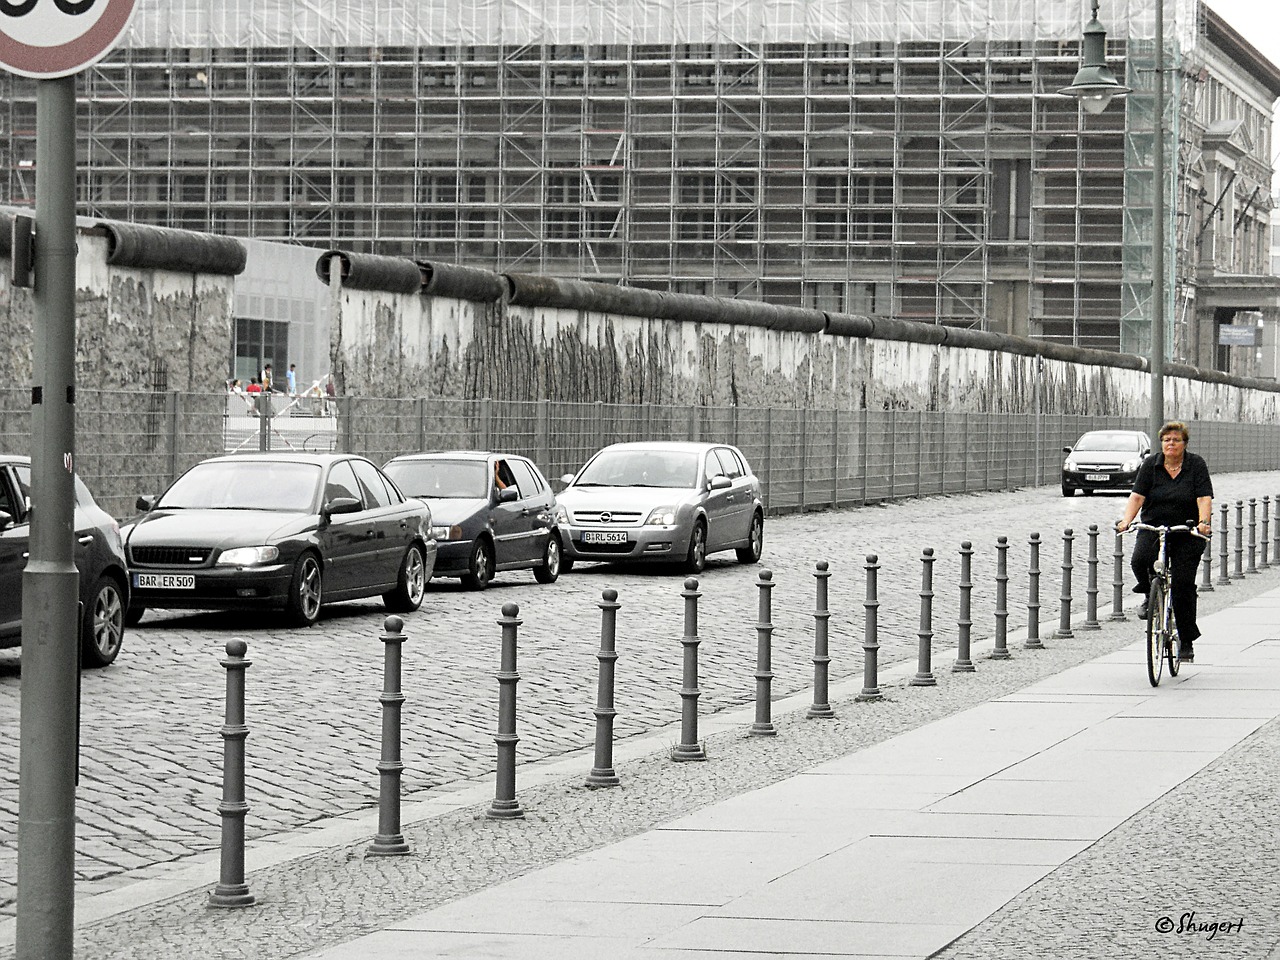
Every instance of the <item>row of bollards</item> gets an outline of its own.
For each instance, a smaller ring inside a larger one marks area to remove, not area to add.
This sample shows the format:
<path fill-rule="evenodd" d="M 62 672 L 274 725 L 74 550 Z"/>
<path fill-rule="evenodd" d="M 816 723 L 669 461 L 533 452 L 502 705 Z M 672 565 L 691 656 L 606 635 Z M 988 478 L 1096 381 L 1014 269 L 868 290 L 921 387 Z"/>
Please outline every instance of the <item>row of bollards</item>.
<path fill-rule="evenodd" d="M 245 744 L 248 734 L 245 715 L 246 642 L 234 639 L 226 644 L 226 689 L 222 799 L 218 806 L 222 836 L 219 880 L 207 901 L 211 907 L 241 907 L 256 903 L 245 881 Z M 401 789 L 402 676 L 403 620 L 389 615 L 381 638 L 384 648 L 381 754 L 377 766 L 379 781 L 378 832 L 365 853 L 371 857 L 409 854 L 400 821 Z M 525 816 L 516 794 L 516 703 L 519 608 L 512 602 L 502 606 L 500 663 L 495 796 L 485 815 L 501 821 Z M 1229 528 L 1229 504 L 1220 504 L 1218 587 L 1280 562 L 1280 499 L 1278 495 L 1276 523 L 1271 525 L 1271 497 L 1262 497 L 1260 519 L 1255 498 L 1248 500 L 1248 536 L 1245 540 L 1245 501 L 1236 501 L 1234 531 Z M 590 787 L 613 787 L 621 783 L 613 763 L 617 613 L 621 606 L 615 589 L 602 591 L 594 764 L 584 783 Z M 698 601 L 701 595 L 697 578 L 685 580 L 680 742 L 670 750 L 675 761 L 706 761 L 706 749 L 698 738 Z M 779 733 L 772 720 L 772 571 L 762 569 L 758 578 L 757 657 L 755 675 L 755 718 L 748 735 L 775 736 Z M 815 566 L 813 700 L 805 718 L 835 717 L 830 701 L 829 598 L 830 564 L 820 560 Z M 865 560 L 864 686 L 854 700 L 864 702 L 884 699 L 878 680 L 878 556 L 870 553 Z M 909 686 L 937 686 L 932 664 L 935 551 L 930 547 L 922 551 L 917 668 Z M 972 672 L 972 544 L 965 540 L 960 547 L 957 655 L 951 672 Z M 994 660 L 1008 660 L 1008 537 L 996 539 Z M 1027 628 L 1024 649 L 1043 649 L 1040 633 L 1040 533 L 1032 533 L 1028 541 Z M 1064 530 L 1058 638 L 1073 637 L 1071 616 L 1074 531 Z M 1098 526 L 1088 527 L 1086 615 L 1080 629 L 1098 629 Z M 1123 540 L 1115 534 L 1111 621 L 1124 621 Z M 1213 591 L 1213 550 L 1205 549 L 1199 590 Z M 1230 533 L 1234 533 L 1234 558 L 1229 549 Z"/>

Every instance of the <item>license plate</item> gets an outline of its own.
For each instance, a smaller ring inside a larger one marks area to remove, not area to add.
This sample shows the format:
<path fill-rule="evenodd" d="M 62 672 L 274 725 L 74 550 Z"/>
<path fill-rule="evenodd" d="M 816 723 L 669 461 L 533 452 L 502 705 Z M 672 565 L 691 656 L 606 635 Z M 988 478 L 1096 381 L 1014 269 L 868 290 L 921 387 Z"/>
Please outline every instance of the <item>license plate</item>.
<path fill-rule="evenodd" d="M 1088 481 L 1100 482 L 1109 480 L 1110 478 L 1109 474 L 1087 474 L 1085 478 Z"/>
<path fill-rule="evenodd" d="M 134 584 L 135 588 L 154 589 L 166 589 L 191 590 L 195 588 L 195 575 L 157 574 L 134 574 Z"/>
<path fill-rule="evenodd" d="M 598 532 L 583 532 L 581 541 L 585 544 L 623 544 L 628 542 L 627 535 L 624 531 L 602 531 Z"/>

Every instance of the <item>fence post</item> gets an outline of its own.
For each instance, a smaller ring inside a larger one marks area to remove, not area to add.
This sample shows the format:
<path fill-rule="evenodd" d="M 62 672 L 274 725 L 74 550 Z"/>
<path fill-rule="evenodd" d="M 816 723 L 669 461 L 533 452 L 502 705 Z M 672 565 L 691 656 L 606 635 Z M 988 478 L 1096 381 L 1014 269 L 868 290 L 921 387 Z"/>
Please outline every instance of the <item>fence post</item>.
<path fill-rule="evenodd" d="M 166 402 L 166 411 L 169 435 L 168 478 L 170 482 L 176 480 L 179 472 L 179 459 L 178 438 L 180 434 L 179 427 L 179 409 L 183 404 L 183 399 L 179 392 L 175 390 L 169 392 Z"/>
<path fill-rule="evenodd" d="M 1249 520 L 1248 533 L 1248 561 L 1247 572 L 1253 574 L 1258 572 L 1257 561 L 1257 542 L 1256 511 L 1257 503 L 1256 498 L 1250 497 L 1248 501 Z"/>
<path fill-rule="evenodd" d="M 815 621 L 814 676 L 813 702 L 806 714 L 806 718 L 825 718 L 834 716 L 834 712 L 829 703 L 829 635 L 828 582 L 831 576 L 828 561 L 817 561 L 814 575 L 816 582 L 816 599 L 814 617 Z"/>
<path fill-rule="evenodd" d="M 1028 594 L 1027 608 L 1028 612 L 1027 637 L 1024 643 L 1024 649 L 1043 649 L 1044 646 L 1039 636 L 1039 605 L 1039 562 L 1040 536 L 1038 532 L 1034 532 L 1030 535 L 1029 542 Z"/>
<path fill-rule="evenodd" d="M 335 431 L 335 443 L 340 443 L 341 445 L 337 452 L 348 453 L 353 452 L 354 444 L 354 418 L 352 409 L 355 398 L 349 395 L 337 398 L 336 409 L 338 420 Z"/>
<path fill-rule="evenodd" d="M 1229 505 L 1224 501 L 1220 506 L 1219 558 L 1220 562 L 1219 577 L 1217 582 L 1219 586 L 1230 585 L 1231 581 L 1228 570 L 1228 556 L 1230 535 L 1229 518 Z"/>
<path fill-rule="evenodd" d="M 971 564 L 973 551 L 971 541 L 963 541 L 960 548 L 960 576 L 959 589 L 960 593 L 958 623 L 958 645 L 957 658 L 952 667 L 952 672 L 976 672 L 971 657 L 971 595 L 972 591 Z"/>
<path fill-rule="evenodd" d="M 682 701 L 682 719 L 681 740 L 672 750 L 672 759 L 676 761 L 703 761 L 707 759 L 704 747 L 698 741 L 698 721 L 697 704 L 700 693 L 698 686 L 698 600 L 700 596 L 697 578 L 687 578 L 682 593 L 684 601 L 683 670 L 682 687 L 680 693 Z"/>
<path fill-rule="evenodd" d="M 414 399 L 414 406 L 416 426 L 416 451 L 427 451 L 426 408 L 427 401 L 424 396 Z M 545 466 L 546 460 L 538 461 Z"/>
<path fill-rule="evenodd" d="M 1081 626 L 1081 630 L 1093 630 L 1100 629 L 1100 624 L 1098 620 L 1098 606 L 1097 599 L 1099 591 L 1098 584 L 1098 540 L 1099 532 L 1097 524 L 1091 524 L 1088 529 L 1087 583 L 1086 590 L 1086 619 Z"/>
<path fill-rule="evenodd" d="M 1072 544 L 1074 539 L 1073 530 L 1069 528 L 1064 530 L 1063 543 L 1062 584 L 1062 593 L 1060 599 L 1060 622 L 1056 637 L 1061 638 L 1069 638 L 1073 636 L 1071 625 L 1071 617 L 1072 589 L 1071 578 L 1073 566 L 1072 561 Z"/>
<path fill-rule="evenodd" d="M 1124 591 L 1125 580 L 1123 573 L 1123 561 L 1124 557 L 1123 542 L 1123 535 L 1116 531 L 1114 535 L 1114 547 L 1113 554 L 1114 564 L 1112 600 L 1112 611 L 1109 618 L 1112 621 L 1123 621 L 1127 619 L 1123 611 Z"/>
<path fill-rule="evenodd" d="M 807 413 L 806 408 L 801 407 L 797 412 L 799 423 L 798 437 L 800 445 L 799 458 L 799 509 L 802 514 L 807 511 L 807 476 L 809 472 L 808 467 L 808 446 Z"/>
<path fill-rule="evenodd" d="M 1011 659 L 1011 654 L 1007 647 L 1007 622 L 1008 618 L 1007 599 L 1007 586 L 1009 579 L 1007 568 L 1008 538 L 1000 535 L 997 539 L 996 548 L 997 552 L 994 648 L 990 658 L 997 660 Z"/>
<path fill-rule="evenodd" d="M 773 676 L 771 669 L 771 641 L 773 629 L 771 613 L 772 572 L 768 569 L 760 571 L 758 578 L 759 600 L 758 609 L 757 640 L 756 699 L 755 719 L 749 731 L 752 736 L 774 736 L 778 733 L 771 719 L 771 683 Z"/>
<path fill-rule="evenodd" d="M 497 675 L 499 683 L 499 706 L 498 729 L 495 739 L 497 746 L 497 761 L 495 798 L 486 812 L 487 817 L 493 819 L 509 819 L 522 818 L 525 814 L 515 794 L 515 777 L 516 745 L 519 739 L 516 733 L 516 686 L 520 678 L 517 669 L 517 631 L 522 621 L 518 619 L 519 607 L 514 603 L 506 603 L 501 608 L 502 616 L 497 622 L 502 629 L 500 670 Z"/>
<path fill-rule="evenodd" d="M 618 657 L 616 650 L 616 615 L 620 605 L 617 601 L 617 591 L 611 588 L 602 591 L 602 600 L 597 604 L 601 610 L 601 643 L 597 658 L 599 662 L 597 705 L 594 712 L 596 719 L 594 765 L 585 782 L 588 787 L 610 787 L 619 785 L 620 781 L 613 767 L 612 754 L 614 718 L 617 712 L 614 706 L 615 668 Z"/>
<path fill-rule="evenodd" d="M 864 688 L 855 698 L 859 701 L 870 701 L 882 699 L 883 695 L 878 685 L 878 615 L 877 573 L 879 568 L 877 555 L 870 554 L 866 556 L 866 598 L 864 603 L 865 617 L 865 628 L 863 645 L 864 655 Z"/>
<path fill-rule="evenodd" d="M 1243 545 L 1244 523 L 1243 517 L 1244 505 L 1242 500 L 1237 500 L 1235 511 L 1235 534 L 1234 559 L 1232 575 L 1234 579 L 1240 579 L 1244 577 L 1243 560 L 1244 549 Z"/>
<path fill-rule="evenodd" d="M 259 452 L 270 451 L 270 434 L 272 411 L 271 391 L 265 389 L 256 396 L 255 401 L 259 419 Z"/>
<path fill-rule="evenodd" d="M 931 670 L 932 612 L 932 566 L 935 561 L 933 548 L 924 548 L 922 555 L 922 576 L 920 596 L 920 614 L 918 636 L 918 672 L 908 683 L 913 686 L 935 686 L 937 681 Z"/>
<path fill-rule="evenodd" d="M 405 639 L 402 619 L 397 616 L 387 616 L 381 638 L 384 645 L 384 669 L 383 690 L 379 698 L 382 708 L 381 756 L 377 768 L 379 775 L 379 826 L 377 835 L 366 851 L 366 856 L 406 855 L 411 850 L 401 832 L 401 788 L 403 765 L 401 758 L 401 732 L 402 706 L 405 700 L 401 687 L 402 646 Z"/>
<path fill-rule="evenodd" d="M 1268 569 L 1270 565 L 1268 558 L 1269 545 L 1270 495 L 1262 497 L 1261 533 L 1259 542 L 1260 552 L 1259 568 Z"/>
<path fill-rule="evenodd" d="M 220 874 L 218 883 L 208 899 L 209 906 L 232 908 L 252 905 L 256 899 L 249 893 L 244 874 L 245 817 L 249 808 L 245 799 L 245 744 L 248 734 L 245 718 L 245 676 L 251 661 L 245 658 L 248 644 L 238 638 L 225 643 L 226 658 L 220 662 L 226 670 L 226 689 L 224 723 L 221 733 L 224 742 L 222 800 L 218 806 L 221 824 Z"/>
<path fill-rule="evenodd" d="M 832 455 L 832 489 L 831 508 L 836 509 L 839 504 L 839 482 L 840 424 L 838 407 L 832 409 L 831 435 L 833 448 Z"/>

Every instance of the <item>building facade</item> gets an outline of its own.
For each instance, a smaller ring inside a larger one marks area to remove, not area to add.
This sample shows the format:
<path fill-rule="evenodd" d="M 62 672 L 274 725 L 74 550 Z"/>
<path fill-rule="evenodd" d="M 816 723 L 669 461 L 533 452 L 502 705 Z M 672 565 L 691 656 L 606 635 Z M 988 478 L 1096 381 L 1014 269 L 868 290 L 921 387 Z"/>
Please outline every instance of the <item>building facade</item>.
<path fill-rule="evenodd" d="M 1121 0 L 1103 5 L 1111 65 L 1135 93 L 1096 116 L 1057 92 L 1074 78 L 1087 5 L 1079 0 L 727 0 L 691 4 L 684 0 L 552 0 L 535 10 L 508 0 L 475 3 L 335 0 L 322 6 L 288 0 L 143 0 L 123 47 L 85 74 L 80 89 L 80 214 L 484 267 L 980 328 L 1141 354 L 1150 352 L 1154 0 Z M 1280 317 L 1267 261 L 1272 105 L 1280 92 L 1280 72 L 1209 9 L 1190 0 L 1166 0 L 1170 106 L 1164 127 L 1169 157 L 1167 355 L 1200 366 L 1232 365 L 1214 332 L 1243 309 Z M 33 203 L 35 105 L 30 83 L 2 77 L 0 203 Z"/>

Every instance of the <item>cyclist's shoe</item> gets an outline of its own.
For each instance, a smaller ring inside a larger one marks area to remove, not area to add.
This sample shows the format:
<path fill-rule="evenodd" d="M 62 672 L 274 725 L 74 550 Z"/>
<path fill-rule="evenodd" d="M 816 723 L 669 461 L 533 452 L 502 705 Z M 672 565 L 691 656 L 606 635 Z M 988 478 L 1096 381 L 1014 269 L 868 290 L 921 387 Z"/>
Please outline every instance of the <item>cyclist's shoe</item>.
<path fill-rule="evenodd" d="M 1192 645 L 1188 643 L 1182 643 L 1180 647 L 1179 658 L 1182 663 L 1194 662 L 1194 649 Z"/>
<path fill-rule="evenodd" d="M 1142 620 L 1147 620 L 1149 616 L 1149 602 L 1145 597 L 1138 608 L 1137 617 Z"/>

